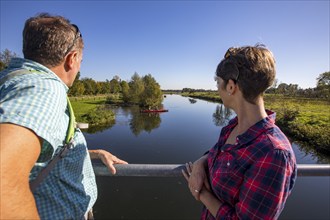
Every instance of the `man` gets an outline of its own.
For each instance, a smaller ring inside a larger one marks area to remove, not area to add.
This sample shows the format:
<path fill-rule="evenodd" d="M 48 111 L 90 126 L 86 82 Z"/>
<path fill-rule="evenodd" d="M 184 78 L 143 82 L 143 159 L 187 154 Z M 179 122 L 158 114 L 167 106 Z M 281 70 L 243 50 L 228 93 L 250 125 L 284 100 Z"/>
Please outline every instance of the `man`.
<path fill-rule="evenodd" d="M 81 131 L 75 128 L 70 144 L 70 148 L 65 156 L 59 160 L 32 193 L 28 182 L 35 179 L 52 158 L 60 152 L 68 135 L 69 123 L 74 117 L 70 111 L 70 104 L 67 100 L 67 90 L 72 84 L 79 70 L 83 55 L 83 39 L 78 27 L 61 16 L 52 16 L 48 14 L 41 14 L 27 20 L 23 32 L 23 49 L 24 59 L 14 58 L 7 69 L 0 73 L 0 142 L 1 184 L 0 219 L 84 219 L 95 202 L 97 195 L 95 177 L 90 159 L 101 159 L 107 166 L 112 173 L 117 172 L 112 164 L 125 164 L 126 162 L 103 150 L 88 151 L 85 139 Z"/>

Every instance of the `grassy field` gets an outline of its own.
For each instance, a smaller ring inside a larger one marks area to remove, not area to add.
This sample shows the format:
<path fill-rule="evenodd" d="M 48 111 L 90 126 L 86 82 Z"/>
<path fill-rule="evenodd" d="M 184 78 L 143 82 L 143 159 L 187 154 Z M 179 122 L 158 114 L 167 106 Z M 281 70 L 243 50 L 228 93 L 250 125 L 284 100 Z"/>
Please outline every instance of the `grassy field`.
<path fill-rule="evenodd" d="M 325 100 L 308 99 L 298 98 L 294 98 L 279 96 L 266 95 L 265 100 L 265 107 L 277 111 L 282 111 L 285 109 L 290 109 L 298 111 L 297 119 L 300 123 L 308 125 L 326 126 L 330 126 L 330 102 Z"/>
<path fill-rule="evenodd" d="M 220 97 L 219 96 L 218 92 L 195 92 L 193 93 L 181 93 L 182 96 L 190 97 L 195 98 L 199 98 L 204 100 L 215 101 L 213 102 L 218 102 L 222 103 L 222 101 Z"/>
<path fill-rule="evenodd" d="M 302 142 L 304 147 L 309 148 L 309 146 L 317 150 L 316 151 L 330 155 L 330 108 L 330 102 L 327 100 L 323 100 L 300 98 L 293 98 L 274 96 L 265 96 L 265 107 L 277 111 L 277 123 L 282 130 L 289 136 L 293 137 L 294 139 Z"/>
<path fill-rule="evenodd" d="M 89 123 L 91 122 L 87 121 L 86 120 L 83 116 L 91 112 L 95 111 L 101 106 L 105 105 L 106 103 L 106 96 L 92 96 L 88 97 L 70 97 L 70 101 L 75 114 L 76 120 L 78 122 L 82 122 Z"/>

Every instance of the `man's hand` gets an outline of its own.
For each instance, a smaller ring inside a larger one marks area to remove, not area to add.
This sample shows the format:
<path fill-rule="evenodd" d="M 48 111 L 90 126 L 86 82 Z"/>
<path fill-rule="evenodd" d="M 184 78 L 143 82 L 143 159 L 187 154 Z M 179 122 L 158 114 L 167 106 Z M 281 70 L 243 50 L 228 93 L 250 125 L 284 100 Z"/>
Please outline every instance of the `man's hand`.
<path fill-rule="evenodd" d="M 125 161 L 120 159 L 113 155 L 109 152 L 104 150 L 99 149 L 97 150 L 89 150 L 89 152 L 92 160 L 93 159 L 100 159 L 107 167 L 112 174 L 116 174 L 116 170 L 114 166 L 114 164 L 129 164 Z"/>

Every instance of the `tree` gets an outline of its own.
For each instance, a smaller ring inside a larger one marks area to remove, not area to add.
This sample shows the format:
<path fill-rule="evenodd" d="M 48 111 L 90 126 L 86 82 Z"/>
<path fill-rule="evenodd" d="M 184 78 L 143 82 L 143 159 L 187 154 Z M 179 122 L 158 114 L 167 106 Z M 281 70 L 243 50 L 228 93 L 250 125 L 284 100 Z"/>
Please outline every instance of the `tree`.
<path fill-rule="evenodd" d="M 103 86 L 104 82 L 96 82 L 96 92 L 94 93 L 95 95 L 98 94 L 104 94 L 103 91 Z"/>
<path fill-rule="evenodd" d="M 84 78 L 80 81 L 84 84 L 85 90 L 84 94 L 87 95 L 94 95 L 98 92 L 97 91 L 96 81 L 91 78 Z"/>
<path fill-rule="evenodd" d="M 142 80 L 140 76 L 135 72 L 131 78 L 131 80 L 129 83 L 129 90 L 128 97 L 124 97 L 124 99 L 129 100 L 129 102 L 137 104 L 140 103 L 140 97 L 144 90 L 144 85 Z"/>
<path fill-rule="evenodd" d="M 74 81 L 72 86 L 70 88 L 68 94 L 70 96 L 79 96 L 83 95 L 85 90 L 84 85 L 79 79 L 80 77 L 80 72 L 78 72 L 76 77 Z"/>
<path fill-rule="evenodd" d="M 317 85 L 316 90 L 320 97 L 327 98 L 329 98 L 330 96 L 330 72 L 324 72 L 318 76 L 316 80 L 317 80 Z"/>
<path fill-rule="evenodd" d="M 140 105 L 144 107 L 151 108 L 157 108 L 161 104 L 163 100 L 163 95 L 160 86 L 156 81 L 151 75 L 152 74 L 145 75 L 142 79 L 144 86 L 144 90 L 142 94 L 141 93 L 140 101 L 141 99 Z"/>
<path fill-rule="evenodd" d="M 114 77 L 110 82 L 110 92 L 113 93 L 119 93 L 121 89 L 120 84 L 117 78 Z"/>
<path fill-rule="evenodd" d="M 0 71 L 1 71 L 6 68 L 8 67 L 9 63 L 12 58 L 17 57 L 17 54 L 16 53 L 11 51 L 7 49 L 3 50 L 0 54 Z"/>
<path fill-rule="evenodd" d="M 85 90 L 84 84 L 79 80 L 77 81 L 75 81 L 75 82 L 71 88 L 70 87 L 69 94 L 71 96 L 82 96 L 84 94 Z"/>
<path fill-rule="evenodd" d="M 191 93 L 196 91 L 197 93 L 198 91 L 198 90 L 190 88 L 183 88 L 182 91 L 182 93 Z"/>
<path fill-rule="evenodd" d="M 298 90 L 298 84 L 289 84 L 287 89 L 287 93 L 291 96 L 295 96 Z"/>
<path fill-rule="evenodd" d="M 116 75 L 112 78 L 118 81 L 119 82 L 121 82 L 121 78 L 117 75 Z"/>
<path fill-rule="evenodd" d="M 329 86 L 330 84 L 330 72 L 325 72 L 321 74 L 320 74 L 318 78 L 317 76 L 317 87 L 322 86 Z"/>
<path fill-rule="evenodd" d="M 124 80 L 120 82 L 121 90 L 123 96 L 123 100 L 124 102 L 128 102 L 129 100 L 128 101 L 129 95 L 129 84 L 125 81 Z"/>
<path fill-rule="evenodd" d="M 110 93 L 110 84 L 109 80 L 106 80 L 106 82 L 101 82 L 102 86 L 101 94 L 102 92 L 102 94 L 106 94 Z"/>
<path fill-rule="evenodd" d="M 280 94 L 285 94 L 288 89 L 288 84 L 284 83 L 280 83 L 277 88 L 277 92 Z"/>
<path fill-rule="evenodd" d="M 141 78 L 136 72 L 135 72 L 131 78 L 131 81 L 128 83 L 124 81 L 120 83 L 122 91 L 123 99 L 123 101 L 127 103 L 138 104 L 142 107 L 151 108 L 155 108 L 160 107 L 161 104 L 163 100 L 163 94 L 161 90 L 160 86 L 152 76 L 153 75 L 149 74 Z"/>

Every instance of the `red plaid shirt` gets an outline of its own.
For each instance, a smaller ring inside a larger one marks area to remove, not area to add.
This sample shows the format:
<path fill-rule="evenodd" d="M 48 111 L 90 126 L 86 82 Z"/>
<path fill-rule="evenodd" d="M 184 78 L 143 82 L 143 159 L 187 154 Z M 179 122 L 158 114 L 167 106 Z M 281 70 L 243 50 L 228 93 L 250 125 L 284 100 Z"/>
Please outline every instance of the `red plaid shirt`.
<path fill-rule="evenodd" d="M 284 207 L 286 200 L 292 189 L 295 182 L 297 172 L 295 156 L 289 141 L 279 128 L 274 124 L 275 120 L 275 112 L 268 111 L 268 117 L 260 121 L 250 128 L 243 134 L 238 136 L 234 145 L 225 143 L 231 132 L 237 124 L 237 118 L 231 120 L 227 126 L 222 129 L 218 143 L 212 148 L 208 154 L 208 169 L 211 187 L 216 197 L 223 203 L 218 210 L 216 218 L 204 207 L 201 219 L 277 219 Z"/>

